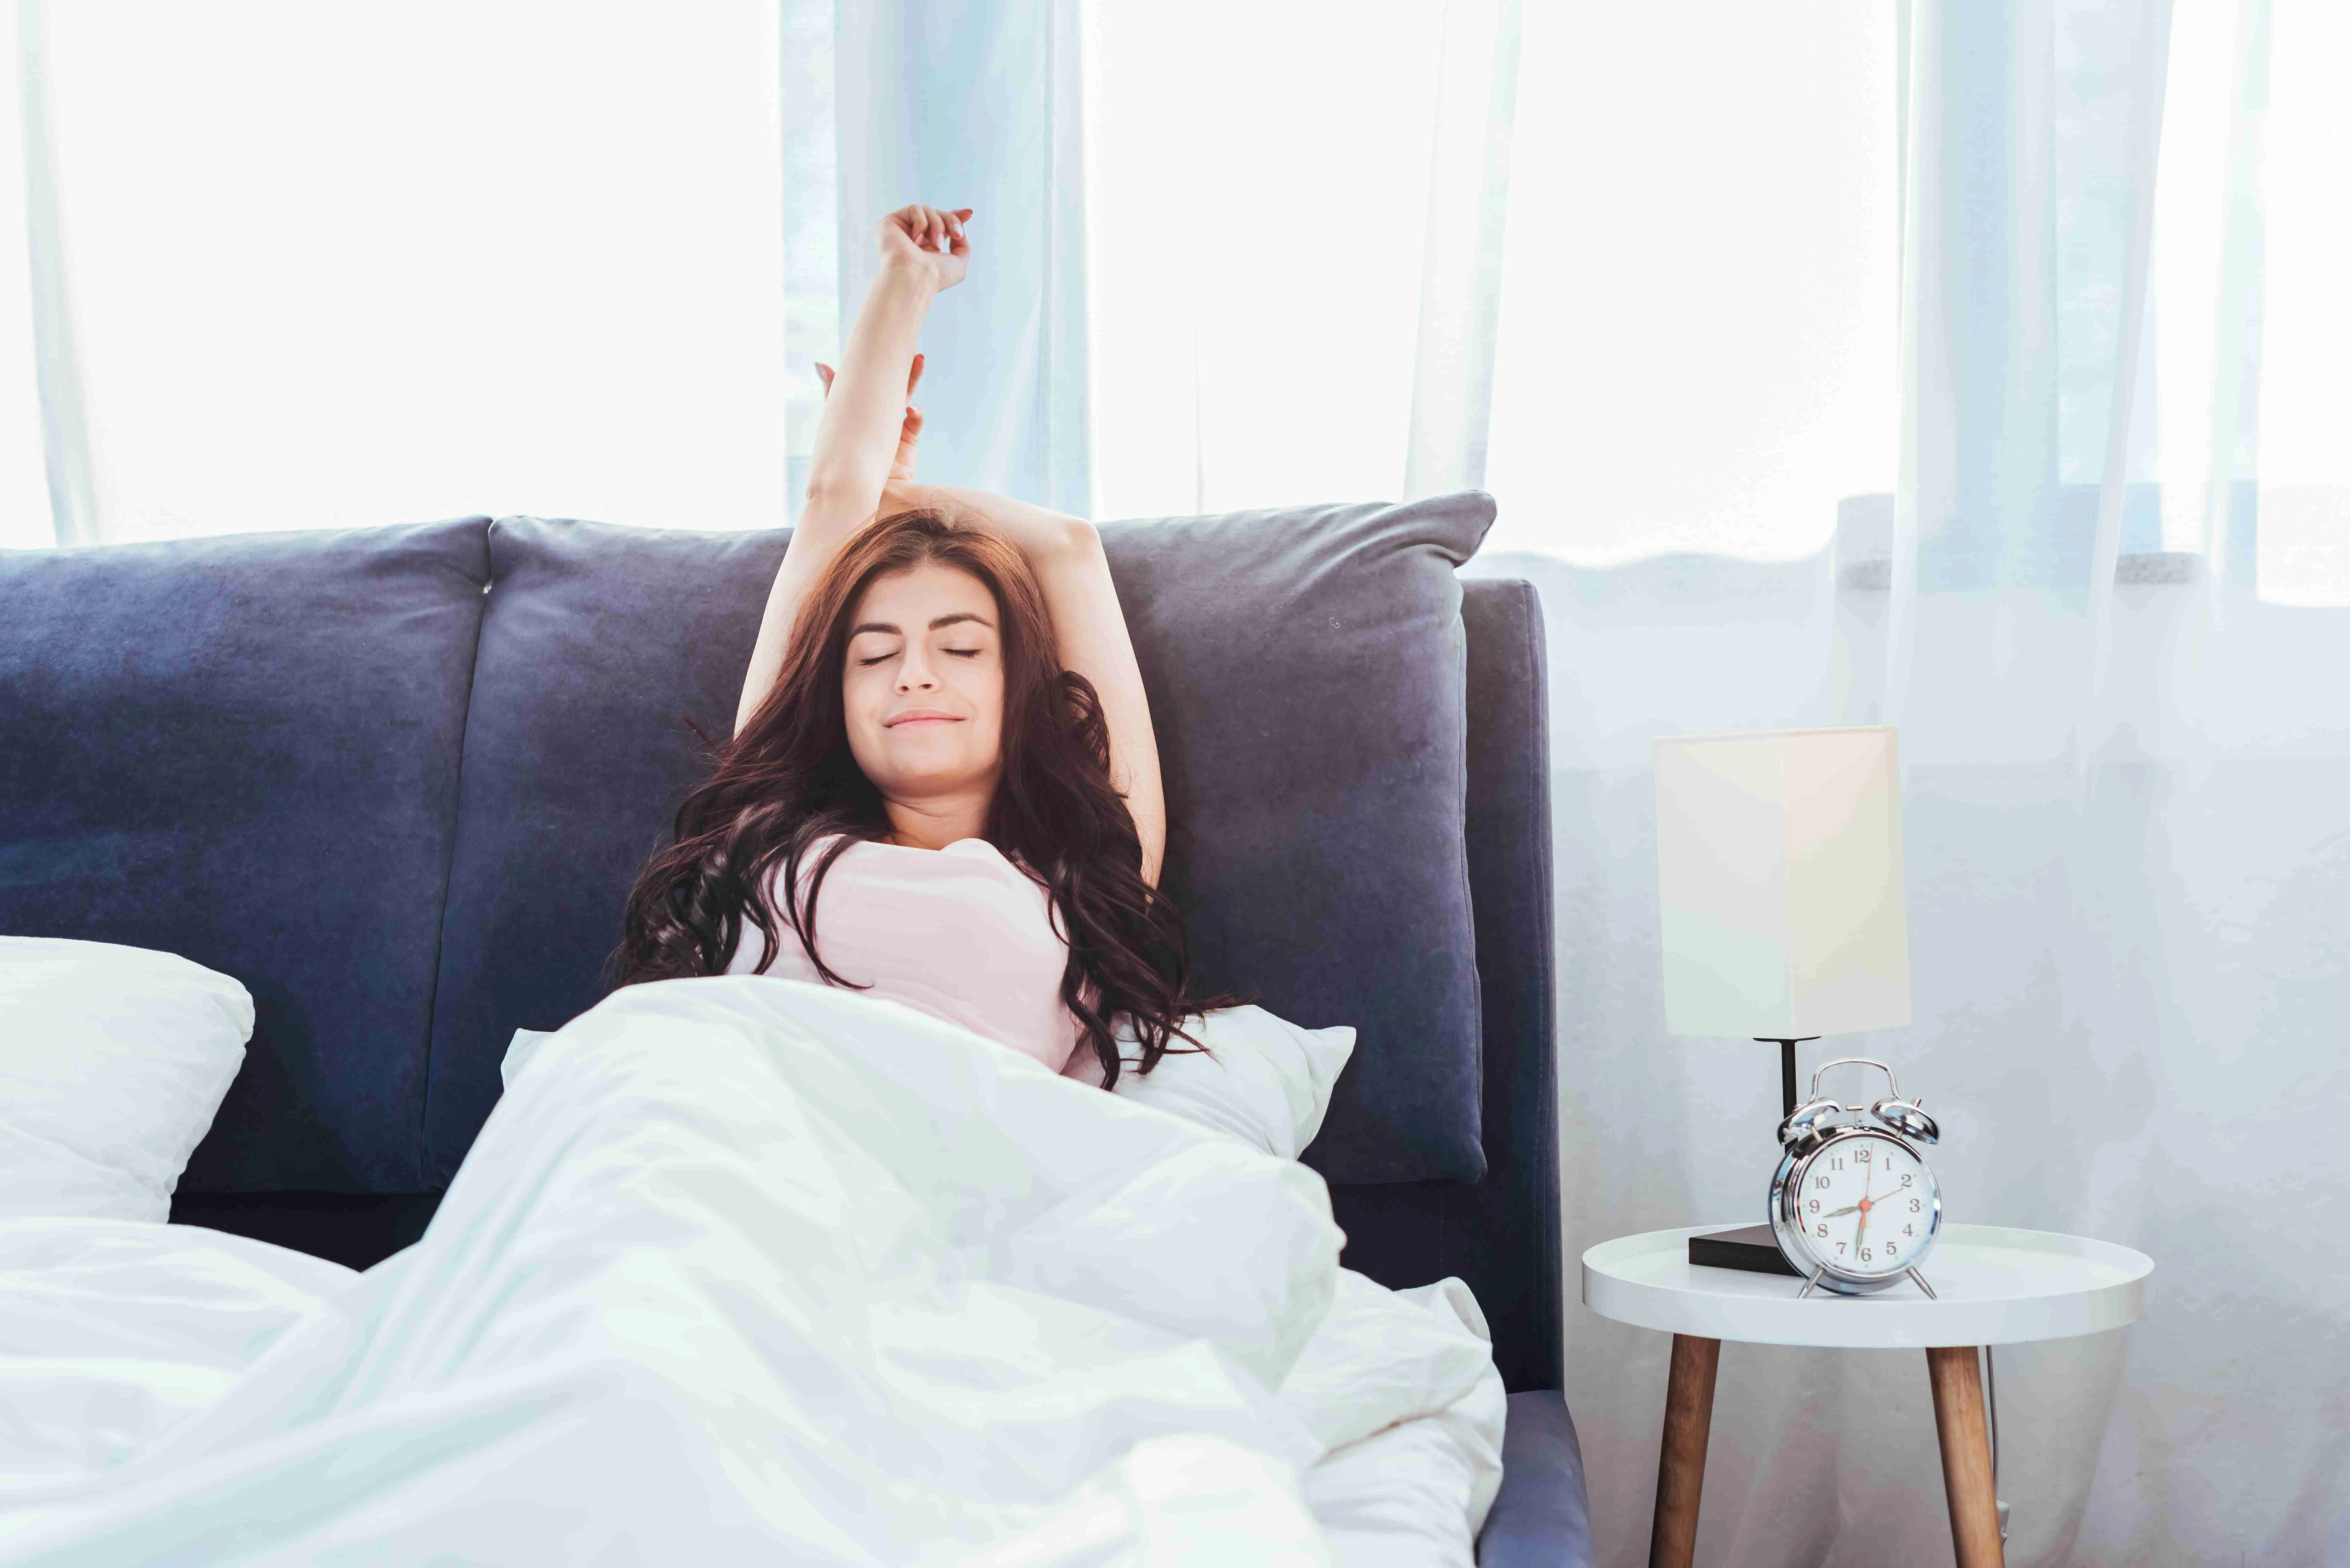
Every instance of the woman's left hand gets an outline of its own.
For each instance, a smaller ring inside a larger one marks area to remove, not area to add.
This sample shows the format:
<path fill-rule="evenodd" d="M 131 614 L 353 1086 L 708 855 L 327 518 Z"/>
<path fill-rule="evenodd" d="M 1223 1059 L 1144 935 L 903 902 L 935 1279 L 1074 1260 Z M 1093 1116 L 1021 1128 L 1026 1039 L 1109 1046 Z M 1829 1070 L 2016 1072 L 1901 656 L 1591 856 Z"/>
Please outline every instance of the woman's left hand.
<path fill-rule="evenodd" d="M 908 401 L 899 443 L 888 478 L 889 483 L 908 483 L 913 481 L 918 441 L 923 424 L 923 417 L 920 409 Z M 919 351 L 912 357 L 907 392 L 910 400 L 923 373 L 925 358 Z M 835 374 L 832 368 L 818 361 L 816 366 L 828 398 Z"/>

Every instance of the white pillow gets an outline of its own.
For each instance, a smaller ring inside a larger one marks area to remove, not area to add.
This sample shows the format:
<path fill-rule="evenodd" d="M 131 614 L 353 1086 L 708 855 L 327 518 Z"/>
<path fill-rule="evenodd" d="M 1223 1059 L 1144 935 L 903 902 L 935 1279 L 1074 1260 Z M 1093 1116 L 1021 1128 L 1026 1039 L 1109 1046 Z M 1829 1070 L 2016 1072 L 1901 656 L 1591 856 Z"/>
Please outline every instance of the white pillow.
<path fill-rule="evenodd" d="M 105 943 L 0 936 L 0 1217 L 74 1217 L 165 1221 L 176 1181 L 211 1124 L 241 1064 L 255 1019 L 252 999 L 238 981 L 172 954 Z"/>
<path fill-rule="evenodd" d="M 1280 1158 L 1294 1158 L 1310 1143 L 1323 1123 L 1333 1088 L 1355 1045 L 1357 1031 L 1351 1025 L 1310 1029 L 1292 1024 L 1260 1007 L 1249 1005 L 1214 1011 L 1185 1025 L 1189 1033 L 1211 1053 L 1201 1054 L 1179 1040 L 1147 1075 L 1135 1071 L 1140 1057 L 1125 1058 L 1114 1093 L 1233 1135 Z"/>

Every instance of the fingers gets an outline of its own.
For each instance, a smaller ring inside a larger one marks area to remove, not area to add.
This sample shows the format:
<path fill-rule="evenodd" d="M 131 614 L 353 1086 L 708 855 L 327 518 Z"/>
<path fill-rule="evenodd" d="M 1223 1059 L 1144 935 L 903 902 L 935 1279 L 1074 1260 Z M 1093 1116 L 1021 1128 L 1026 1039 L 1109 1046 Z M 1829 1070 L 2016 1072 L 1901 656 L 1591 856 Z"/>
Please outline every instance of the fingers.
<path fill-rule="evenodd" d="M 962 224 L 972 215 L 972 209 L 944 210 L 915 202 L 889 214 L 884 222 L 899 227 L 919 250 L 966 254 L 967 244 Z"/>
<path fill-rule="evenodd" d="M 917 250 L 930 250 L 934 210 L 920 203 L 913 203 L 890 213 L 883 220 L 885 228 L 894 226 L 901 232 Z"/>
<path fill-rule="evenodd" d="M 900 440 L 892 464 L 890 477 L 895 480 L 911 482 L 914 476 L 918 441 L 923 423 L 923 417 L 920 409 L 910 404 L 901 427 Z"/>
<path fill-rule="evenodd" d="M 824 392 L 827 398 L 835 377 L 835 372 L 832 368 L 821 362 L 816 362 L 815 367 L 823 385 Z"/>
<path fill-rule="evenodd" d="M 912 358 L 907 391 L 910 400 L 922 376 L 925 365 L 925 357 L 918 352 Z"/>

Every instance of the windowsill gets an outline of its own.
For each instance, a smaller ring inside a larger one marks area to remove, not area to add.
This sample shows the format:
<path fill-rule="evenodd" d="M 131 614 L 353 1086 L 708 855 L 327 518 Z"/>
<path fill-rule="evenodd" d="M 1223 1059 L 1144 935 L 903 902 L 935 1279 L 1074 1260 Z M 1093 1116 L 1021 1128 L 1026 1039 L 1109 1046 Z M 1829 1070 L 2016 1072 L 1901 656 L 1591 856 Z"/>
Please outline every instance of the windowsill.
<path fill-rule="evenodd" d="M 2121 555 L 2116 560 L 2115 581 L 2117 587 L 2184 586 L 2196 581 L 2201 573 L 2202 556 L 2187 552 L 2145 552 Z M 1840 590 L 1852 592 L 1887 592 L 1890 587 L 1892 563 L 1888 557 L 1864 558 L 1842 564 L 1836 576 Z"/>

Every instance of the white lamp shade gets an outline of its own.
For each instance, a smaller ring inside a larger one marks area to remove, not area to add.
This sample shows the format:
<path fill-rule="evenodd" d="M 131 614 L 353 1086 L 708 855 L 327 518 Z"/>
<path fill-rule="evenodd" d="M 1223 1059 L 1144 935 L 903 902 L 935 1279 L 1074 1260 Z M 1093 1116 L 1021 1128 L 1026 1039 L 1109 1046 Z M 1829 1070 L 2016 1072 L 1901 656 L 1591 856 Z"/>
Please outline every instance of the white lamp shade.
<path fill-rule="evenodd" d="M 1672 1033 L 1794 1039 L 1905 1024 L 1910 1021 L 1898 771 L 1894 728 L 1867 727 L 1669 738 L 1656 742 L 1657 821 L 1667 1025 Z"/>

